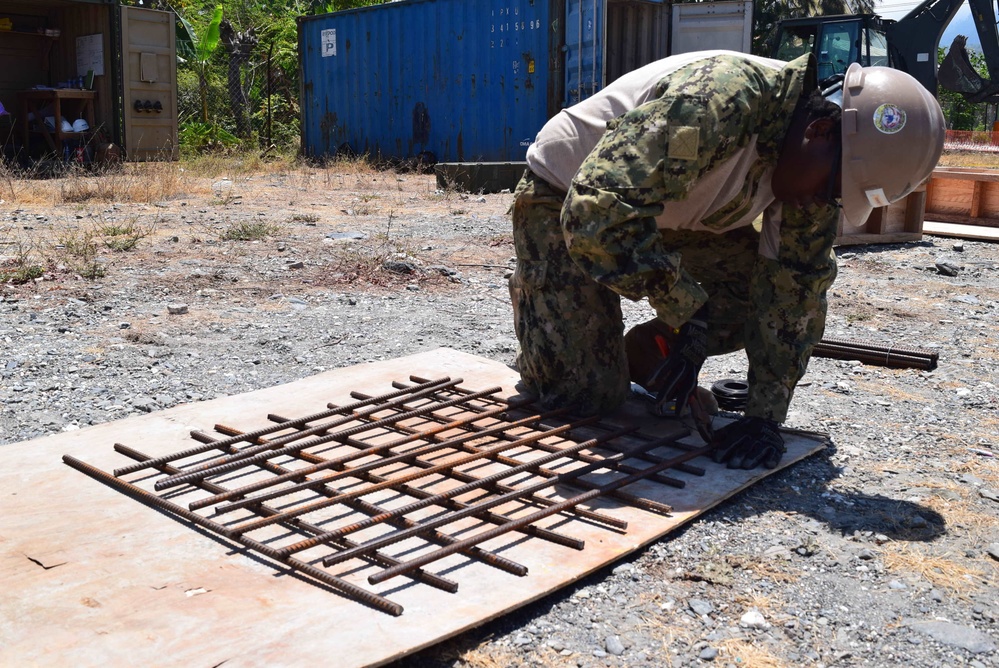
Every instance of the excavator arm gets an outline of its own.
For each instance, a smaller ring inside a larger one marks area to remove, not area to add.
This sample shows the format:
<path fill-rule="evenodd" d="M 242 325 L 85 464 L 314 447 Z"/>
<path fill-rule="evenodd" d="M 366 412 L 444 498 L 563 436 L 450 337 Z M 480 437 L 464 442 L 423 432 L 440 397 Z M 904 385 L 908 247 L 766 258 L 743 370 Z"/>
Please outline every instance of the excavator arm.
<path fill-rule="evenodd" d="M 967 37 L 959 35 L 954 39 L 948 52 L 939 67 L 938 78 L 940 85 L 949 90 L 961 93 L 968 100 L 975 103 L 986 102 L 999 102 L 999 32 L 996 19 L 997 15 L 992 0 L 968 0 L 971 7 L 983 54 L 988 71 L 988 78 L 983 78 L 972 66 L 966 48 Z"/>
<path fill-rule="evenodd" d="M 995 0 L 925 0 L 904 17 L 888 27 L 886 32 L 894 66 L 911 74 L 931 91 L 935 91 L 937 81 L 946 89 L 962 93 L 969 100 L 975 102 L 996 101 L 999 89 L 999 70 L 999 32 L 997 32 Z M 970 6 L 989 73 L 988 79 L 983 78 L 972 66 L 966 50 L 966 37 L 958 36 L 952 44 L 948 54 L 937 69 L 936 57 L 940 39 L 948 25 L 965 2 Z"/>

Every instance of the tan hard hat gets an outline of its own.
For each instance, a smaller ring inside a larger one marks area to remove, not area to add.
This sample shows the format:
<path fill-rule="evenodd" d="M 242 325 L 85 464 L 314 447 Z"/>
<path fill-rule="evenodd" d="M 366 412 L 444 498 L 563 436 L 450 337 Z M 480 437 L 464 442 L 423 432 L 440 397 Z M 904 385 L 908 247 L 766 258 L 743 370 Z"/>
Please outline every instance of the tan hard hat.
<path fill-rule="evenodd" d="M 844 216 L 852 226 L 863 225 L 874 207 L 886 206 L 905 197 L 931 174 L 942 152 L 945 133 L 944 117 L 938 102 L 930 92 L 908 73 L 886 67 L 862 67 L 855 62 L 848 68 L 843 82 L 842 99 L 842 203 Z"/>

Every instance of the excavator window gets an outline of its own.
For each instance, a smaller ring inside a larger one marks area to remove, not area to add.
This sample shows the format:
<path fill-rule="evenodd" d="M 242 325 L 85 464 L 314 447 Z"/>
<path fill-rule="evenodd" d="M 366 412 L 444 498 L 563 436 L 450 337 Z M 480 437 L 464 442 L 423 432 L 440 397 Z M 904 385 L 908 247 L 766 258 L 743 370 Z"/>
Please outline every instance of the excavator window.
<path fill-rule="evenodd" d="M 818 25 L 803 25 L 801 26 L 788 26 L 784 28 L 780 36 L 780 41 L 774 54 L 775 58 L 786 61 L 790 61 L 805 54 L 813 51 Z"/>
<path fill-rule="evenodd" d="M 851 63 L 858 62 L 864 66 L 876 65 L 889 66 L 889 56 L 886 36 L 882 31 L 865 24 L 862 18 L 851 18 L 843 20 L 824 20 L 820 18 L 799 23 L 789 23 L 782 26 L 774 57 L 788 62 L 808 52 L 814 53 L 818 66 L 819 81 L 843 73 Z"/>
<path fill-rule="evenodd" d="M 873 29 L 863 30 L 864 40 L 860 63 L 865 66 L 889 66 L 889 60 L 887 39 L 884 33 Z"/>
<path fill-rule="evenodd" d="M 859 44 L 859 23 L 851 22 L 834 23 L 825 25 L 821 31 L 816 52 L 819 81 L 837 74 L 843 74 L 851 63 L 859 60 L 857 56 Z"/>

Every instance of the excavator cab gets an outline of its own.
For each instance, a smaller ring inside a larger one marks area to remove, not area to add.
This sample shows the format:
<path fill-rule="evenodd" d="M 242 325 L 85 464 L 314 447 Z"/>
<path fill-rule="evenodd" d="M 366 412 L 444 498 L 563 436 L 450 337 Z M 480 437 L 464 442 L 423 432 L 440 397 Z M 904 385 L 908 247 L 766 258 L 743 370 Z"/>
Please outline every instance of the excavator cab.
<path fill-rule="evenodd" d="M 999 31 L 995 4 L 997 0 L 923 0 L 900 20 L 885 19 L 875 14 L 839 15 L 824 15 L 784 20 L 780 23 L 772 57 L 787 61 L 809 52 L 816 56 L 820 81 L 837 74 L 842 74 L 853 61 L 865 66 L 887 66 L 909 73 L 935 95 L 939 84 L 946 89 L 960 93 L 971 102 L 999 103 Z M 945 29 L 965 2 L 970 7 L 988 74 L 984 76 L 975 70 L 967 53 L 965 36 L 958 36 L 938 66 L 937 48 Z"/>
<path fill-rule="evenodd" d="M 820 81 L 839 74 L 843 74 L 851 63 L 857 62 L 864 66 L 878 65 L 885 66 L 889 65 L 887 41 L 883 27 L 887 22 L 874 15 L 850 15 L 839 17 L 812 17 L 782 21 L 773 57 L 782 60 L 788 61 L 810 52 L 815 54 L 818 68 L 818 77 Z"/>

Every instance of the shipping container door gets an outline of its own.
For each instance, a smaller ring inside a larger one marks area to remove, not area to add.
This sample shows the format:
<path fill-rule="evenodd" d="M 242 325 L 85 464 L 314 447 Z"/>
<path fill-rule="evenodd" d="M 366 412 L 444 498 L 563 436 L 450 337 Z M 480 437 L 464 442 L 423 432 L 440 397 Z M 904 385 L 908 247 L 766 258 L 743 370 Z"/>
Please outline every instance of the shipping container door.
<path fill-rule="evenodd" d="M 174 13 L 133 7 L 121 7 L 123 117 L 124 121 L 124 144 L 127 158 L 134 161 L 173 160 L 178 158 L 175 20 Z"/>
<path fill-rule="evenodd" d="M 302 82 L 302 147 L 307 155 L 367 154 L 378 160 L 417 160 L 421 162 L 464 162 L 523 161 L 528 146 L 548 118 L 549 68 L 545 66 L 549 48 L 548 4 L 529 0 L 408 0 L 299 19 L 299 52 Z"/>
<path fill-rule="evenodd" d="M 602 88 L 603 81 L 604 59 L 604 44 L 606 8 L 605 0 L 566 0 L 566 23 L 565 27 L 566 65 L 565 106 L 571 106 L 589 97 Z"/>

